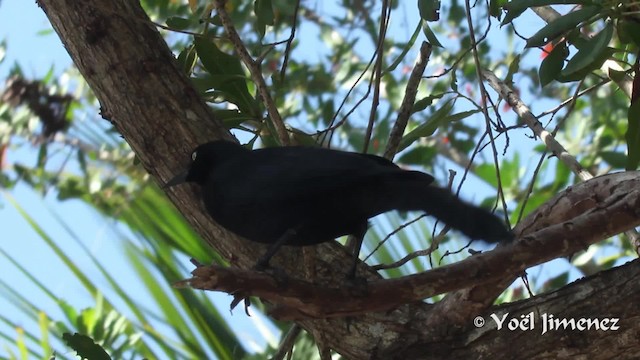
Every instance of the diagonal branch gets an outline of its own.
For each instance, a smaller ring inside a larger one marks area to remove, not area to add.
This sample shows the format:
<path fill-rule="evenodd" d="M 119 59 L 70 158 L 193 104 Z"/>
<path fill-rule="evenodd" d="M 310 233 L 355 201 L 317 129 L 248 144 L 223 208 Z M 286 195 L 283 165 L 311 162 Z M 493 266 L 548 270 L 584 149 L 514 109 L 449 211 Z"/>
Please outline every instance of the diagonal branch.
<path fill-rule="evenodd" d="M 545 144 L 550 151 L 561 161 L 566 165 L 583 180 L 593 179 L 593 175 L 583 168 L 573 156 L 569 154 L 567 150 L 559 143 L 549 131 L 547 131 L 520 98 L 515 91 L 511 90 L 506 84 L 498 79 L 492 72 L 485 70 L 482 75 L 500 96 L 505 99 L 516 113 L 527 125 Z"/>
<path fill-rule="evenodd" d="M 382 68 L 384 56 L 384 43 L 386 39 L 386 34 L 390 20 L 391 8 L 388 0 L 383 0 L 381 12 L 379 33 L 378 34 L 378 40 L 375 52 L 376 58 L 373 71 L 372 72 L 372 78 L 374 90 L 370 112 L 363 145 L 363 153 L 367 153 L 372 134 L 374 123 L 375 125 L 376 116 L 380 98 L 380 89 L 382 78 Z"/>
<path fill-rule="evenodd" d="M 186 164 L 190 152 L 197 144 L 220 138 L 232 139 L 220 120 L 215 118 L 187 78 L 175 63 L 173 55 L 153 24 L 149 20 L 138 2 L 123 0 L 95 0 L 91 2 L 81 2 L 74 0 L 38 0 L 74 62 L 100 102 L 102 114 L 110 121 L 134 150 L 141 164 L 157 182 L 162 183 Z M 388 358 L 402 356 L 405 350 L 428 338 L 427 325 L 434 306 L 421 301 L 403 305 L 389 312 L 369 313 L 348 319 L 300 320 L 298 324 L 313 335 L 320 334 L 326 345 L 349 359 Z M 189 222 L 223 258 L 239 268 L 249 268 L 266 248 L 238 238 L 211 221 L 201 207 L 199 197 L 186 185 L 167 194 Z M 352 259 L 338 243 L 328 243 L 317 246 L 315 283 L 332 289 L 343 285 L 344 270 L 351 264 Z M 301 253 L 293 249 L 283 249 L 273 260 L 273 265 L 283 269 L 288 273 L 300 273 Z M 373 281 L 377 275 L 362 265 L 360 272 Z M 629 227 L 635 222 L 623 215 L 621 219 L 612 218 L 607 220 L 626 220 Z M 495 269 L 505 277 L 504 268 L 495 264 Z M 509 254 L 505 258 L 495 259 L 499 264 L 515 255 Z M 461 309 L 457 308 L 450 313 L 456 314 Z M 526 253 L 529 249 L 518 248 Z"/>
<path fill-rule="evenodd" d="M 236 30 L 230 17 L 225 8 L 226 0 L 215 0 L 214 3 L 215 8 L 226 31 L 229 39 L 233 45 L 238 55 L 242 61 L 249 70 L 252 78 L 255 83 L 261 98 L 266 108 L 270 118 L 273 123 L 280 141 L 281 145 L 285 146 L 290 143 L 288 133 L 282 118 L 268 89 L 260 68 L 260 64 L 253 59 L 244 45 L 239 35 Z"/>
<path fill-rule="evenodd" d="M 492 251 L 475 255 L 457 263 L 436 268 L 429 271 L 399 278 L 372 281 L 365 289 L 351 288 L 347 286 L 327 287 L 296 279 L 279 281 L 268 275 L 251 271 L 212 266 L 199 267 L 193 271 L 194 277 L 187 282 L 196 289 L 220 291 L 259 297 L 266 301 L 293 309 L 280 317 L 290 319 L 342 317 L 389 310 L 443 293 L 475 286 L 480 286 L 504 278 L 504 274 L 519 274 L 528 268 L 562 256 L 567 256 L 603 239 L 640 225 L 640 172 L 607 175 L 575 186 L 551 201 L 520 228 L 522 235 L 519 241 L 498 248 Z M 571 209 L 563 219 L 554 218 L 555 210 L 564 206 Z"/>
<path fill-rule="evenodd" d="M 432 328 L 437 328 L 443 324 L 462 324 L 467 322 L 476 314 L 483 311 L 491 305 L 496 297 L 516 278 L 510 275 L 491 283 L 480 286 L 476 286 L 449 294 L 435 306 L 432 317 L 428 321 L 427 325 Z M 526 125 L 533 130 L 536 135 L 541 138 L 548 148 L 555 155 L 583 180 L 594 179 L 588 182 L 595 185 L 603 179 L 609 179 L 609 175 L 593 179 L 592 175 L 581 166 L 574 157 L 570 155 L 562 145 L 556 141 L 552 134 L 548 132 L 531 112 L 518 95 L 502 82 L 492 72 L 484 70 L 482 74 L 493 88 L 506 100 L 519 117 L 523 119 Z M 535 225 L 527 225 L 535 220 L 537 229 L 543 225 L 556 224 L 560 221 L 566 220 L 566 214 L 573 214 L 573 212 L 557 209 L 547 212 L 554 215 L 548 217 L 546 222 L 535 216 L 545 213 L 542 208 L 517 225 L 515 230 L 516 234 L 528 233 L 522 230 Z M 623 230 L 628 232 L 636 233 L 632 226 Z M 464 312 L 455 312 L 454 309 L 465 308 Z M 554 203 L 552 198 L 549 203 Z"/>
<path fill-rule="evenodd" d="M 555 139 L 552 133 L 546 130 L 520 98 L 517 94 L 501 81 L 490 71 L 483 71 L 483 75 L 489 83 L 509 104 L 519 117 L 523 119 L 526 125 L 534 131 L 535 135 L 541 138 L 549 150 L 561 161 L 566 165 L 584 181 L 593 178 L 593 175 L 583 168 L 575 158 L 559 143 Z M 624 233 L 631 239 L 638 240 L 638 234 L 634 229 L 630 229 Z"/>
<path fill-rule="evenodd" d="M 399 145 L 411 115 L 416 98 L 420 81 L 430 58 L 432 46 L 427 42 L 423 42 L 420 48 L 419 56 L 408 80 L 405 90 L 405 95 L 399 110 L 397 119 L 390 133 L 388 142 L 383 156 L 388 159 L 392 159 L 398 151 Z"/>

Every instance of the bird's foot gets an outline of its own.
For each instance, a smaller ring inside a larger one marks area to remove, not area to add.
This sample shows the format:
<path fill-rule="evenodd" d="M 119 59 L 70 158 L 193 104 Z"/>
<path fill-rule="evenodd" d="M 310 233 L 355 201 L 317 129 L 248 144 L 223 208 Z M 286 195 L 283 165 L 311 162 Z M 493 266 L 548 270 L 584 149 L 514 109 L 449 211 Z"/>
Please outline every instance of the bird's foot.
<path fill-rule="evenodd" d="M 346 281 L 347 288 L 350 293 L 355 296 L 366 296 L 368 293 L 368 283 L 367 279 L 363 277 L 351 276 L 347 276 Z"/>
<path fill-rule="evenodd" d="M 268 263 L 260 262 L 259 260 L 253 268 L 254 271 L 261 272 L 269 275 L 275 279 L 279 287 L 285 287 L 288 282 L 288 277 L 286 273 L 282 269 L 269 266 Z"/>
<path fill-rule="evenodd" d="M 235 297 L 234 298 L 230 305 L 230 311 L 232 312 L 237 305 L 241 302 L 244 302 L 244 306 L 245 314 L 250 317 L 249 311 L 249 307 L 252 305 L 251 304 L 250 298 L 243 293 L 241 292 L 236 292 L 231 294 Z"/>
<path fill-rule="evenodd" d="M 269 267 L 270 269 L 269 261 L 263 258 L 260 258 L 253 267 L 253 270 L 259 272 L 266 272 Z"/>

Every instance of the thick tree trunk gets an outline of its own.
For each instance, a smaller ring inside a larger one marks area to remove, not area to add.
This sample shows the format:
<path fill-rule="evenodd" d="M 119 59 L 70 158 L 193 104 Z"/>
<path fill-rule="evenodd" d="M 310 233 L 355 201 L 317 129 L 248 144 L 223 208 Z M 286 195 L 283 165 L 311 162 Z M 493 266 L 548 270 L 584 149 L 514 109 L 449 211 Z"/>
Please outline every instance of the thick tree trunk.
<path fill-rule="evenodd" d="M 639 264 L 635 262 L 542 297 L 485 311 L 497 295 L 519 272 L 501 272 L 504 278 L 491 284 L 491 291 L 478 287 L 473 292 L 461 293 L 441 305 L 435 306 L 416 301 L 386 311 L 370 312 L 349 318 L 303 319 L 297 321 L 323 344 L 351 359 L 392 358 L 551 358 L 590 354 L 590 358 L 629 357 L 638 351 L 639 324 L 638 279 Z M 75 1 L 71 0 L 38 0 L 82 74 L 100 102 L 102 116 L 110 121 L 135 151 L 142 164 L 158 182 L 162 183 L 186 164 L 190 151 L 199 143 L 219 138 L 232 138 L 219 120 L 214 118 L 189 81 L 179 70 L 169 49 L 157 30 L 136 1 L 118 0 Z M 240 268 L 250 268 L 265 248 L 240 239 L 214 224 L 202 209 L 192 187 L 177 187 L 168 195 L 194 227 L 221 255 Z M 618 331 L 562 331 L 540 335 L 538 331 L 498 331 L 487 326 L 479 329 L 473 329 L 473 315 L 483 313 L 488 322 L 490 312 L 510 312 L 510 317 L 529 312 L 550 313 L 557 317 L 620 318 Z M 301 270 L 302 251 L 287 249 L 274 258 L 274 264 L 289 273 L 313 280 L 314 284 L 337 288 L 344 287 L 344 270 L 351 261 L 340 245 L 333 243 L 318 246 L 313 257 L 305 256 L 305 271 Z M 586 246 L 600 238 L 636 225 L 639 217 L 630 210 L 615 226 L 595 232 L 582 245 Z M 379 278 L 373 271 L 363 268 L 371 281 Z M 469 287 L 471 281 L 448 289 Z M 571 241 L 566 235 L 557 241 Z M 490 265 L 499 271 L 500 263 Z M 566 253 L 557 249 L 556 257 Z M 274 306 L 274 314 L 283 309 Z"/>

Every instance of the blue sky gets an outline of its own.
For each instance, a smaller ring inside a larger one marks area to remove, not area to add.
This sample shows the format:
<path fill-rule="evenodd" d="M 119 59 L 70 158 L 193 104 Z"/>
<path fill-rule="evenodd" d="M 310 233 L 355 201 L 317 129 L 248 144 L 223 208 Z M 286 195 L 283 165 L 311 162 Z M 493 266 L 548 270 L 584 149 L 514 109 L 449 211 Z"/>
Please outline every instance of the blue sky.
<path fill-rule="evenodd" d="M 52 214 L 57 214 L 68 220 L 74 232 L 80 236 L 83 243 L 95 254 L 99 255 L 118 279 L 136 279 L 135 273 L 122 254 L 122 236 L 112 230 L 112 225 L 91 208 L 76 200 L 58 202 L 53 191 L 44 197 L 23 185 L 19 185 L 9 193 L 0 188 L 0 228 L 4 230 L 0 240 L 0 249 L 17 262 L 27 267 L 39 279 L 47 284 L 59 296 L 79 308 L 94 306 L 93 300 L 63 264 L 59 263 L 52 252 L 11 204 L 10 198 L 19 203 L 70 256 L 75 259 L 78 266 L 85 271 L 87 276 L 97 281 L 98 286 L 104 285 L 104 293 L 109 294 L 109 286 L 99 273 Z M 53 66 L 57 74 L 72 63 L 56 34 L 52 30 L 46 17 L 34 1 L 12 0 L 3 0 L 0 4 L 0 41 L 7 40 L 6 58 L 0 65 L 0 78 L 4 80 L 15 62 L 19 63 L 26 77 L 39 78 L 46 74 Z M 213 297 L 221 312 L 248 347 L 265 345 L 265 338 L 254 323 L 259 317 L 247 318 L 243 310 L 235 311 L 233 316 L 227 310 L 232 297 L 225 294 L 213 293 Z M 0 254 L 0 279 L 11 287 L 20 289 L 20 293 L 30 298 L 42 297 L 42 309 L 53 317 L 61 316 L 57 307 L 11 265 Z M 15 163 L 35 164 L 38 150 L 27 145 L 8 150 L 7 162 L 10 166 Z M 18 326 L 36 326 L 27 317 L 23 318 L 6 299 L 0 298 L 0 314 L 17 321 Z M 130 281 L 124 286 L 142 302 L 147 295 L 140 284 Z"/>
<path fill-rule="evenodd" d="M 5 39 L 8 44 L 8 48 L 6 59 L 0 66 L 0 74 L 4 78 L 10 68 L 15 61 L 19 61 L 27 75 L 36 76 L 43 76 L 49 69 L 53 65 L 60 70 L 69 65 L 71 61 L 56 34 L 52 32 L 48 35 L 42 36 L 37 36 L 37 32 L 50 30 L 51 28 L 47 19 L 43 12 L 34 1 L 10 0 L 3 0 L 0 4 L 0 39 Z"/>

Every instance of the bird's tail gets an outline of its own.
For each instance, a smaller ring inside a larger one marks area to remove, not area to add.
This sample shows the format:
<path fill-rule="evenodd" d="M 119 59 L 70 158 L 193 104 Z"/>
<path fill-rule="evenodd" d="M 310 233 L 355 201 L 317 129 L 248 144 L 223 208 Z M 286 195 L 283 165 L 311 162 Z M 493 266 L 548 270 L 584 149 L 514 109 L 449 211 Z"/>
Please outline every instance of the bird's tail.
<path fill-rule="evenodd" d="M 435 217 L 449 226 L 461 232 L 472 239 L 480 239 L 490 242 L 508 241 L 513 239 L 513 234 L 498 217 L 486 210 L 467 203 L 459 199 L 448 190 L 431 185 L 427 185 L 416 182 L 411 182 L 412 184 L 404 187 L 405 196 L 396 197 L 402 201 L 397 208 L 401 210 L 421 210 Z"/>

